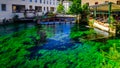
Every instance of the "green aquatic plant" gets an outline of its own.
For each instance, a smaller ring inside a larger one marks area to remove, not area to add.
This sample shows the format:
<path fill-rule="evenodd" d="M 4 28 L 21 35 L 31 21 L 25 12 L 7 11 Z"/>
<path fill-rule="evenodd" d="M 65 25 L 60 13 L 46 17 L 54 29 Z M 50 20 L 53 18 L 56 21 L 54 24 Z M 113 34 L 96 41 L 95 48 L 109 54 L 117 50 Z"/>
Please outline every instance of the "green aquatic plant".
<path fill-rule="evenodd" d="M 97 32 L 95 32 L 91 29 L 87 29 L 87 30 L 83 28 L 78 29 L 77 26 L 73 28 L 72 28 L 70 36 L 72 39 L 76 38 L 88 38 L 84 40 L 87 40 L 85 41 L 81 41 L 81 39 L 80 40 L 81 42 L 87 45 L 89 45 L 89 46 L 88 48 L 90 49 L 86 49 L 85 50 L 84 52 L 85 56 L 83 57 L 82 62 L 79 63 L 76 68 L 119 68 L 120 66 L 120 49 L 119 51 L 120 47 L 120 40 L 119 38 L 111 39 L 107 39 L 103 42 L 97 42 L 96 40 L 92 41 L 91 41 L 87 39 L 91 37 L 93 40 L 96 35 L 97 37 L 96 33 Z M 83 64 L 84 60 L 83 59 L 89 59 L 89 61 L 88 63 L 87 61 L 84 63 Z M 96 60 L 93 62 L 92 63 L 93 59 L 92 58 L 99 59 L 97 60 Z M 86 51 L 88 51 L 86 50 L 90 50 L 89 52 L 91 53 L 85 52 Z M 93 66 L 89 65 L 89 62 L 92 64 L 94 65 L 91 65 Z M 74 57 L 73 61 L 77 60 L 75 58 Z M 96 53 L 97 57 L 92 56 L 95 55 Z M 79 55 L 82 57 L 81 55 L 82 53 Z M 93 47 L 91 48 L 89 48 L 89 47 Z M 101 40 L 103 40 L 102 38 Z M 84 44 L 83 46 L 85 46 Z M 91 58 L 89 58 L 90 56 Z M 80 52 L 80 49 L 79 50 Z M 89 55 L 90 54 L 92 55 Z"/>
<path fill-rule="evenodd" d="M 80 30 L 76 31 L 71 31 L 70 37 L 73 39 L 75 38 L 79 38 L 84 37 L 89 35 L 89 36 L 93 34 L 94 36 L 96 34 L 94 30 L 92 29 L 84 31 L 78 31 Z"/>
<path fill-rule="evenodd" d="M 27 49 L 32 47 L 36 45 L 35 44 L 32 40 L 34 40 L 30 37 L 36 37 L 34 38 L 38 40 L 39 38 L 40 40 L 40 35 L 38 35 L 35 28 L 32 28 L 32 29 L 20 31 L 21 32 L 16 32 L 16 33 L 1 37 L 0 40 L 1 41 L 0 44 L 0 54 L 1 52 L 0 59 L 1 59 L 0 62 L 1 67 L 4 67 L 2 68 L 7 67 L 11 67 L 9 68 L 13 67 L 17 67 L 17 66 L 22 64 L 26 61 L 23 61 L 26 59 L 26 55 L 29 55 L 30 53 Z"/>
<path fill-rule="evenodd" d="M 120 66 L 120 61 L 119 57 L 120 59 L 120 54 L 117 49 L 115 45 L 109 48 L 109 52 L 106 52 L 102 51 L 103 58 L 104 56 L 105 58 L 103 62 L 105 64 L 101 67 L 108 68 L 119 68 Z"/>
<path fill-rule="evenodd" d="M 93 41 L 87 41 L 83 43 L 76 43 L 72 47 L 68 47 L 62 46 L 67 49 L 65 50 L 53 49 L 54 50 L 45 49 L 41 49 L 35 52 L 34 53 L 34 47 L 39 47 L 38 45 L 36 46 L 35 42 L 40 40 L 41 38 L 41 36 L 39 32 L 42 32 L 46 30 L 46 32 L 49 33 L 51 33 L 52 29 L 43 28 L 46 29 L 44 30 L 37 29 L 35 28 L 30 28 L 32 29 L 24 30 L 23 30 L 19 32 L 5 36 L 1 37 L 0 40 L 0 67 L 3 68 L 116 68 L 114 67 L 119 68 L 120 66 L 120 54 L 119 50 L 120 46 L 120 39 L 113 39 L 109 40 L 106 42 L 105 43 Z M 88 31 L 83 31 L 83 33 L 79 31 L 78 34 L 81 37 L 88 34 L 92 34 L 95 32 L 92 30 Z M 53 34 L 45 34 L 48 35 L 49 35 L 50 38 Z M 76 34 L 74 31 L 73 35 Z M 33 51 L 30 51 L 30 49 L 33 50 Z M 58 47 L 61 48 L 61 46 Z M 33 53 L 33 55 L 30 54 Z M 33 58 L 30 57 L 33 56 Z M 40 43 L 41 45 L 41 42 Z"/>

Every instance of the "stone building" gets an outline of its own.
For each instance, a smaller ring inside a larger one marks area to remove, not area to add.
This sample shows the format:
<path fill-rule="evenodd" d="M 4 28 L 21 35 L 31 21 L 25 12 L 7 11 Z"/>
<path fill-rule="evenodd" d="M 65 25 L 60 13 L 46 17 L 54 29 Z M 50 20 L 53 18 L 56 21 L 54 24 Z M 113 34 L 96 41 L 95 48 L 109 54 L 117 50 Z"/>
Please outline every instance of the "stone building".
<path fill-rule="evenodd" d="M 45 13 L 49 11 L 56 12 L 56 8 L 58 4 L 56 3 L 59 1 L 55 0 L 0 0 L 0 19 L 5 19 L 3 18 L 9 19 L 13 17 L 14 15 L 18 15 L 20 17 L 24 17 L 24 11 L 27 10 L 34 10 L 38 12 L 38 15 L 43 15 L 41 14 Z"/>

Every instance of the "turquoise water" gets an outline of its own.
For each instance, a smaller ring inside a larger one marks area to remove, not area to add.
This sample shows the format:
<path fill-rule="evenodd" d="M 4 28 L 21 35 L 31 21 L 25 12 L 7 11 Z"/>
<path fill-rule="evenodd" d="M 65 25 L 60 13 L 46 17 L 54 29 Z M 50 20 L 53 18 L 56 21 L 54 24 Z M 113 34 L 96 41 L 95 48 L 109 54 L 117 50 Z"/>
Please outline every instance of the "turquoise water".
<path fill-rule="evenodd" d="M 94 67 L 100 68 L 100 62 L 102 62 L 101 58 L 102 58 L 100 53 L 95 48 L 88 45 L 87 42 L 83 44 L 84 43 L 77 42 L 73 40 L 70 39 L 70 35 L 71 29 L 74 25 L 69 22 L 49 22 L 42 22 L 42 28 L 34 29 L 31 30 L 31 28 L 35 27 L 35 25 L 34 23 L 24 24 L 4 26 L 0 27 L 0 35 L 2 36 L 6 35 L 5 36 L 19 32 L 19 31 L 24 31 L 20 35 L 22 35 L 23 36 L 11 35 L 12 36 L 5 38 L 3 41 L 0 37 L 1 42 L 0 40 L 0 64 L 1 68 L 96 68 Z M 38 45 L 36 45 L 33 43 L 34 39 L 31 39 L 31 35 L 35 35 L 36 37 L 36 34 L 39 35 L 39 30 L 43 32 L 47 35 L 46 42 L 42 43 L 41 41 Z M 25 31 L 22 30 L 27 30 Z M 27 34 L 24 34 L 25 33 Z"/>
<path fill-rule="evenodd" d="M 52 37 L 48 38 L 46 43 L 44 45 L 43 43 L 43 48 L 46 49 L 52 50 L 55 49 L 60 50 L 64 50 L 74 45 L 73 41 L 71 40 L 69 36 L 70 34 L 71 29 L 73 25 L 74 24 L 70 24 L 68 21 L 65 25 L 64 21 L 63 24 L 59 24 L 57 21 L 55 25 L 51 25 L 47 26 L 54 30 L 52 32 L 54 35 Z"/>

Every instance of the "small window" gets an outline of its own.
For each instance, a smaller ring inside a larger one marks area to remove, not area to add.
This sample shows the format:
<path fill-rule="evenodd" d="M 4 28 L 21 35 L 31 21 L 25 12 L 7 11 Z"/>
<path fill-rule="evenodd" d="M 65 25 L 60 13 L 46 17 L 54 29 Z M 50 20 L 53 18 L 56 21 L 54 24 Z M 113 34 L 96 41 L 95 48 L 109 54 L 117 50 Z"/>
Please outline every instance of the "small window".
<path fill-rule="evenodd" d="M 6 11 L 6 4 L 1 4 L 1 9 L 2 11 Z"/>
<path fill-rule="evenodd" d="M 35 6 L 35 11 L 40 12 L 42 12 L 42 6 Z"/>
<path fill-rule="evenodd" d="M 44 10 L 45 12 L 45 8 L 44 6 Z"/>
<path fill-rule="evenodd" d="M 30 11 L 31 10 L 33 9 L 31 4 L 29 7 Z"/>
<path fill-rule="evenodd" d="M 44 0 L 44 4 L 45 4 L 45 0 Z"/>
<path fill-rule="evenodd" d="M 32 0 L 29 1 L 32 2 Z"/>
<path fill-rule="evenodd" d="M 85 3 L 89 6 L 89 2 Z"/>
<path fill-rule="evenodd" d="M 47 3 L 48 5 L 48 0 Z"/>
<path fill-rule="evenodd" d="M 54 12 L 53 11 L 56 9 L 54 7 L 50 7 L 50 11 Z"/>
<path fill-rule="evenodd" d="M 40 0 L 40 3 L 42 3 L 42 0 Z"/>
<path fill-rule="evenodd" d="M 120 1 L 117 1 L 117 4 L 120 5 Z"/>
<path fill-rule="evenodd" d="M 97 3 L 99 2 L 95 2 L 95 5 L 99 4 Z"/>
<path fill-rule="evenodd" d="M 17 5 L 13 4 L 12 7 L 12 12 L 15 13 L 21 13 L 25 11 L 25 5 Z"/>
<path fill-rule="evenodd" d="M 49 8 L 47 6 L 47 11 L 49 11 Z"/>
<path fill-rule="evenodd" d="M 37 3 L 37 0 L 34 1 Z"/>
<path fill-rule="evenodd" d="M 44 6 L 44 10 L 45 12 L 45 8 Z"/>
<path fill-rule="evenodd" d="M 105 3 L 109 3 L 109 1 L 105 1 Z"/>

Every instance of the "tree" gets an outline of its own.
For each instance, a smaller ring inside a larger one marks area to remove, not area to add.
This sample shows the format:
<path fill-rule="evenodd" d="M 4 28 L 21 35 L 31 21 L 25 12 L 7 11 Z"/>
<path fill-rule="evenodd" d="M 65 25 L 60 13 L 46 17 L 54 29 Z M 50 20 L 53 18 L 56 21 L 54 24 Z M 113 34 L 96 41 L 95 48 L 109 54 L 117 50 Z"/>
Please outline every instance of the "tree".
<path fill-rule="evenodd" d="M 81 5 L 81 0 L 73 0 L 73 2 L 71 6 L 70 7 L 70 11 L 74 14 L 80 14 L 81 10 L 82 10 Z"/>
<path fill-rule="evenodd" d="M 57 8 L 57 12 L 60 13 L 64 13 L 65 11 L 64 12 L 64 7 L 62 3 L 60 3 Z"/>
<path fill-rule="evenodd" d="M 87 17 L 89 13 L 89 9 L 87 4 L 81 5 L 81 0 L 73 0 L 73 2 L 71 6 L 70 5 L 70 10 L 72 14 L 76 14 L 77 16 L 77 21 L 76 22 L 80 24 L 86 25 L 88 21 L 87 18 Z"/>
<path fill-rule="evenodd" d="M 86 25 L 88 25 L 88 15 L 90 14 L 88 4 L 84 4 L 82 7 L 81 16 L 81 21 L 80 19 L 81 23 L 82 23 Z"/>

